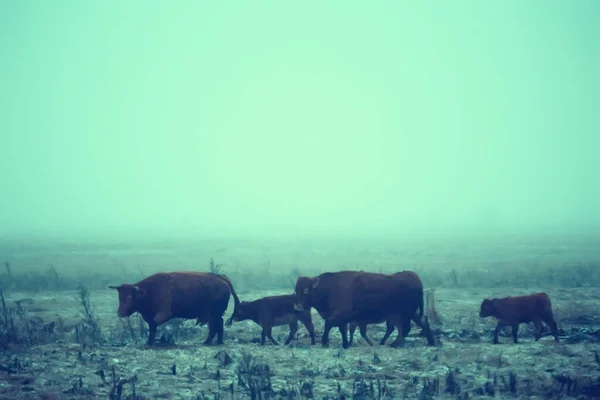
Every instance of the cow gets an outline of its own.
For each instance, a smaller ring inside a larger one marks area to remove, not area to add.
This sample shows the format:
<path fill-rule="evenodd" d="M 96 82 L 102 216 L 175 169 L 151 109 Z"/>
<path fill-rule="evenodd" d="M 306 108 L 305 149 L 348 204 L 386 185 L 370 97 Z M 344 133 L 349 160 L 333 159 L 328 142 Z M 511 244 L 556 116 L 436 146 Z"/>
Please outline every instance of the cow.
<path fill-rule="evenodd" d="M 542 320 L 548 325 L 556 342 L 559 342 L 557 326 L 553 316 L 551 301 L 549 297 L 546 293 L 541 292 L 528 295 L 500 298 L 484 299 L 481 304 L 479 315 L 482 318 L 491 317 L 495 317 L 498 322 L 494 332 L 493 344 L 499 344 L 498 336 L 500 329 L 505 326 L 512 326 L 513 343 L 518 343 L 517 337 L 519 324 L 533 322 L 536 329 L 535 336 L 535 341 L 538 341 L 542 335 Z"/>
<path fill-rule="evenodd" d="M 338 326 L 342 335 L 343 348 L 349 348 L 349 343 L 346 332 L 347 324 L 355 321 L 359 324 L 386 320 L 398 330 L 398 337 L 391 343 L 391 347 L 398 347 L 404 340 L 405 335 L 410 329 L 410 323 L 423 303 L 423 291 L 417 287 L 412 279 L 405 279 L 401 276 L 391 275 L 361 271 L 339 271 L 337 272 L 327 272 L 315 277 L 298 277 L 295 288 L 296 298 L 295 309 L 300 310 L 309 309 L 313 306 L 325 320 L 325 324 L 322 340 L 324 346 L 328 345 L 330 331 L 334 326 Z M 427 329 L 429 344 L 434 344 L 431 331 Z M 419 322 L 423 312 L 419 311 Z M 422 325 L 428 327 L 428 323 Z"/>
<path fill-rule="evenodd" d="M 423 292 L 423 285 L 419 275 L 412 271 L 402 271 L 391 275 L 407 284 L 414 293 L 420 300 L 418 310 L 415 314 L 412 319 L 417 326 L 421 327 L 423 333 L 426 337 L 429 345 L 434 345 L 435 341 L 429 325 L 428 318 L 424 315 Z M 378 324 L 386 321 L 386 332 L 380 342 L 380 346 L 384 344 L 392 333 L 394 329 L 394 325 L 384 319 L 366 320 L 350 322 L 349 329 L 350 334 L 349 343 L 351 346 L 356 328 L 359 327 L 361 335 L 368 344 L 372 345 L 366 333 L 367 324 Z M 411 328 L 409 323 L 403 336 L 407 336 Z"/>
<path fill-rule="evenodd" d="M 149 325 L 149 332 L 147 343 L 150 347 L 154 344 L 157 327 L 172 318 L 196 319 L 197 323 L 208 323 L 209 331 L 204 344 L 211 344 L 216 335 L 218 344 L 223 344 L 223 316 L 228 306 L 230 294 L 235 298 L 234 313 L 239 306 L 240 301 L 229 278 L 224 275 L 201 272 L 169 272 L 167 273 L 157 273 L 147 277 L 136 283 L 108 287 L 118 291 L 119 303 L 117 315 L 122 318 L 128 317 L 137 311 Z"/>
<path fill-rule="evenodd" d="M 287 295 L 270 296 L 252 301 L 242 301 L 232 317 L 236 321 L 249 320 L 253 321 L 262 327 L 261 340 L 261 345 L 265 344 L 266 338 L 269 338 L 273 344 L 278 345 L 278 343 L 272 336 L 272 327 L 288 324 L 290 329 L 289 335 L 284 345 L 287 345 L 291 342 L 298 330 L 298 321 L 300 320 L 307 330 L 311 339 L 311 344 L 315 345 L 315 333 L 312 321 L 310 310 L 298 311 L 294 309 L 295 294 L 289 294 Z"/>

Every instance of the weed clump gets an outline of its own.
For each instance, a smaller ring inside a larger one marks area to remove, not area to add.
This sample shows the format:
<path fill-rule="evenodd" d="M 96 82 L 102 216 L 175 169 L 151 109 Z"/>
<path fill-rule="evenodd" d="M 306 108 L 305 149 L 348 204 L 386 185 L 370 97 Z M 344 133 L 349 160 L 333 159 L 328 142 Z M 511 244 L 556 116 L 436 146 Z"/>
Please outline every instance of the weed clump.
<path fill-rule="evenodd" d="M 222 264 L 216 264 L 216 263 L 212 257 L 211 257 L 209 261 L 209 271 L 214 274 L 220 274 L 221 272 L 221 268 Z"/>
<path fill-rule="evenodd" d="M 251 398 L 261 398 L 270 396 L 274 392 L 271 381 L 272 372 L 269 365 L 265 363 L 259 363 L 251 353 L 247 352 L 242 352 L 242 358 L 236 370 L 237 380 L 239 386 L 249 391 Z"/>
<path fill-rule="evenodd" d="M 88 287 L 83 284 L 81 284 L 78 289 L 76 297 L 80 310 L 81 317 L 82 319 L 80 324 L 76 326 L 76 342 L 83 345 L 92 346 L 102 344 L 104 341 L 99 323 L 93 307 L 90 300 L 90 291 Z"/>
<path fill-rule="evenodd" d="M 8 303 L 4 296 L 4 292 L 0 288 L 0 350 L 6 350 L 11 346 L 28 346 L 47 343 L 55 340 L 56 332 L 55 333 L 56 322 L 51 322 L 47 323 L 39 317 L 29 315 L 26 307 L 20 302 Z"/>

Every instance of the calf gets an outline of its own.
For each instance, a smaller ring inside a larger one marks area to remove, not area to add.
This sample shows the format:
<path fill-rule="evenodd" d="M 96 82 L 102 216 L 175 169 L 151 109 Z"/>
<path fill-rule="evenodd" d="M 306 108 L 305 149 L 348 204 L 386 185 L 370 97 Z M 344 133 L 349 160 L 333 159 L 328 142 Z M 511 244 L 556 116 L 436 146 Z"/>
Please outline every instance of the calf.
<path fill-rule="evenodd" d="M 294 310 L 295 294 L 288 295 L 270 296 L 248 302 L 243 300 L 232 316 L 235 321 L 249 320 L 253 321 L 262 327 L 261 342 L 263 346 L 267 337 L 276 345 L 278 345 L 277 341 L 272 337 L 272 327 L 288 324 L 290 329 L 289 335 L 285 343 L 286 346 L 291 342 L 298 330 L 298 319 L 302 322 L 309 334 L 311 339 L 311 344 L 315 345 L 315 333 L 310 312 L 310 310 L 302 311 L 298 311 Z"/>
<path fill-rule="evenodd" d="M 511 326 L 513 339 L 514 343 L 518 343 L 517 337 L 519 324 L 533 322 L 536 329 L 535 336 L 535 341 L 538 341 L 542 335 L 542 321 L 544 321 L 550 328 L 556 342 L 559 342 L 556 322 L 553 317 L 553 314 L 550 297 L 545 293 L 535 293 L 530 295 L 502 298 L 486 299 L 482 301 L 479 315 L 483 318 L 488 317 L 495 317 L 498 322 L 494 332 L 493 344 L 499 344 L 498 338 L 499 330 L 504 326 Z"/>
<path fill-rule="evenodd" d="M 370 320 L 354 321 L 349 324 L 349 346 L 351 346 L 353 342 L 354 334 L 358 326 L 361 337 L 371 346 L 373 345 L 367 335 L 367 324 L 377 324 L 381 323 L 386 322 L 386 331 L 383 337 L 379 344 L 384 344 L 387 340 L 394 330 L 394 325 L 390 322 L 384 318 L 382 319 L 374 319 Z M 405 335 L 409 334 L 405 331 Z"/>
<path fill-rule="evenodd" d="M 235 303 L 234 314 L 239 305 L 239 299 L 230 281 L 226 276 L 217 274 L 197 272 L 172 272 L 168 273 L 158 273 L 145 278 L 134 284 L 125 284 L 109 287 L 118 291 L 119 300 L 118 317 L 127 317 L 136 312 L 140 313 L 142 317 L 149 325 L 149 334 L 147 344 L 153 345 L 158 325 L 173 318 L 196 319 L 197 323 L 208 323 L 209 331 L 205 344 L 210 344 L 216 335 L 218 344 L 223 344 L 223 315 L 228 305 L 230 294 L 234 297 Z"/>

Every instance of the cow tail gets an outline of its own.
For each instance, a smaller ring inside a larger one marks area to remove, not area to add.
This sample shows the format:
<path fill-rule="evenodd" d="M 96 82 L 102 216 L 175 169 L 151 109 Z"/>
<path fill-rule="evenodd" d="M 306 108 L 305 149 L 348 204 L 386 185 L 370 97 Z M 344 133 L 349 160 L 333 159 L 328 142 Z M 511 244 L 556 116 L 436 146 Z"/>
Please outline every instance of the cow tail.
<path fill-rule="evenodd" d="M 231 325 L 233 321 L 233 314 L 234 316 L 239 307 L 240 301 L 230 279 L 227 276 L 223 275 L 218 275 L 222 280 L 226 282 L 229 287 L 231 293 L 234 298 L 234 310 L 231 316 L 227 321 L 226 323 L 227 325 Z"/>
<path fill-rule="evenodd" d="M 419 310 L 419 319 L 422 320 L 424 313 L 424 293 L 423 289 L 420 290 L 419 301 L 419 306 L 418 304 Z"/>

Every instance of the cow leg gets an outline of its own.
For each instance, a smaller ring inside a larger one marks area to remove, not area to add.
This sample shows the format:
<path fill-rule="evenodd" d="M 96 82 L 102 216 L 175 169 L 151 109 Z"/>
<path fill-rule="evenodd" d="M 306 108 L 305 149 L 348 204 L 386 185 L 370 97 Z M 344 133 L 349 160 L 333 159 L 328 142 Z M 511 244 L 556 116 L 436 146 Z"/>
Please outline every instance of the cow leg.
<path fill-rule="evenodd" d="M 315 334 L 314 326 L 311 319 L 309 314 L 309 318 L 302 320 L 303 324 L 307 330 L 311 339 L 311 344 L 314 345 L 316 341 Z"/>
<path fill-rule="evenodd" d="M 398 331 L 398 335 L 397 338 L 389 345 L 393 348 L 396 348 L 405 343 L 405 338 L 403 334 L 403 330 L 401 325 L 397 325 L 396 327 Z"/>
<path fill-rule="evenodd" d="M 263 325 L 261 332 L 261 340 L 260 344 L 263 345 L 265 345 L 266 340 L 267 336 L 265 327 Z"/>
<path fill-rule="evenodd" d="M 322 337 L 322 346 L 327 347 L 329 343 L 329 335 L 331 330 L 334 326 L 338 326 L 338 328 L 342 337 L 343 348 L 348 348 L 349 346 L 347 333 L 348 329 L 348 324 L 344 323 L 340 324 L 333 324 L 328 318 L 325 322 L 324 329 Z"/>
<path fill-rule="evenodd" d="M 223 317 L 221 316 L 217 318 L 216 318 L 217 338 L 217 342 L 218 346 L 223 344 L 224 332 L 224 324 Z"/>
<path fill-rule="evenodd" d="M 495 344 L 499 344 L 498 336 L 500 329 L 504 326 L 499 320 L 494 331 L 493 342 Z"/>
<path fill-rule="evenodd" d="M 325 326 L 322 343 L 324 344 L 328 344 L 329 334 L 330 330 L 335 326 L 338 326 L 342 337 L 343 347 L 345 349 L 349 347 L 348 334 L 348 321 L 352 321 L 352 317 L 348 311 L 335 313 L 326 319 Z"/>
<path fill-rule="evenodd" d="M 272 327 L 270 326 L 266 326 L 262 329 L 265 331 L 266 331 L 266 336 L 270 339 L 273 344 L 278 345 L 278 343 L 272 336 Z"/>
<path fill-rule="evenodd" d="M 322 341 L 322 346 L 326 347 L 329 343 L 329 336 L 330 332 L 333 327 L 333 325 L 327 320 L 326 319 L 324 326 L 324 330 L 322 336 L 321 343 Z M 341 329 L 340 327 L 340 331 L 341 333 Z"/>
<path fill-rule="evenodd" d="M 352 345 L 353 343 L 353 339 L 355 331 L 357 327 L 357 323 L 355 322 L 353 322 L 349 324 L 349 345 Z"/>
<path fill-rule="evenodd" d="M 289 345 L 295 336 L 298 330 L 298 322 L 296 321 L 289 324 L 290 332 L 288 337 L 286 341 L 285 340 L 285 345 Z"/>
<path fill-rule="evenodd" d="M 398 336 L 397 337 L 390 345 L 392 348 L 396 348 L 403 344 L 405 340 L 404 330 L 405 324 L 406 326 L 405 322 L 402 317 L 398 316 L 395 316 L 391 318 L 391 322 L 396 326 L 398 332 Z"/>
<path fill-rule="evenodd" d="M 147 345 L 151 347 L 154 343 L 158 325 L 152 321 L 150 322 L 148 322 L 149 328 L 149 333 L 147 341 Z"/>
<path fill-rule="evenodd" d="M 512 334 L 514 343 L 518 343 L 517 335 L 518 335 L 519 324 L 518 323 L 514 323 L 513 325 L 512 323 Z"/>
<path fill-rule="evenodd" d="M 558 336 L 558 332 L 557 325 L 553 317 L 546 317 L 544 320 L 545 322 L 550 328 L 552 335 L 554 336 L 555 342 L 559 342 Z"/>
<path fill-rule="evenodd" d="M 340 327 L 338 328 L 342 337 L 342 345 L 344 349 L 346 349 L 350 347 L 350 345 L 348 339 L 348 324 L 346 323 L 343 324 L 338 326 Z"/>
<path fill-rule="evenodd" d="M 418 317 L 416 315 L 412 318 L 416 325 L 420 327 L 425 335 L 429 345 L 435 345 L 435 339 L 433 336 L 429 323 L 428 318 L 427 316 L 423 316 L 422 318 Z"/>
<path fill-rule="evenodd" d="M 394 326 L 389 320 L 386 320 L 386 331 L 384 335 L 384 336 L 380 342 L 380 345 L 384 345 L 387 340 L 389 337 L 393 332 L 395 327 Z"/>
<path fill-rule="evenodd" d="M 213 340 L 216 335 L 218 330 L 217 326 L 217 322 L 215 318 L 211 317 L 208 323 L 208 326 L 209 330 L 208 335 L 205 341 L 204 342 L 205 346 L 211 344 Z"/>
<path fill-rule="evenodd" d="M 535 341 L 539 341 L 542 335 L 543 327 L 540 318 L 535 318 L 534 317 L 533 322 L 535 329 L 535 336 L 534 334 Z"/>
<path fill-rule="evenodd" d="M 359 327 L 360 333 L 364 340 L 371 346 L 373 345 L 371 341 L 369 339 L 367 335 L 367 324 L 366 324 L 362 323 L 364 324 L 359 324 Z"/>

